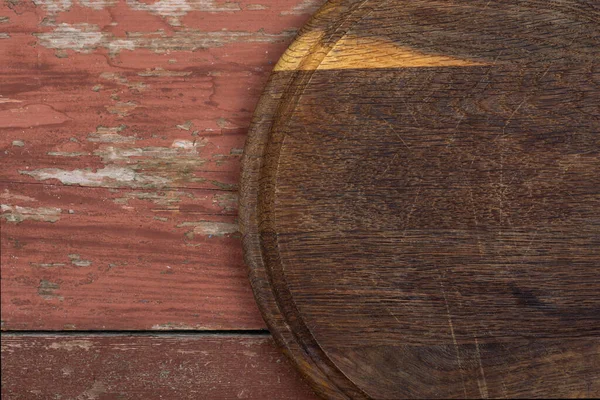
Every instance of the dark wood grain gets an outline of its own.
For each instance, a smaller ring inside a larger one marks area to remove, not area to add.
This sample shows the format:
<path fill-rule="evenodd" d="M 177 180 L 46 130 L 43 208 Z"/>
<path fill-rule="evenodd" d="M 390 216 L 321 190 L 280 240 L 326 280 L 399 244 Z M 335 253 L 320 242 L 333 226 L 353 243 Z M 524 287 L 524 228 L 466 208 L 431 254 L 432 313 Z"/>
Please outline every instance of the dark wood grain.
<path fill-rule="evenodd" d="M 246 260 L 251 269 L 254 292 L 266 321 L 281 345 L 323 396 L 333 398 L 564 397 L 600 395 L 600 362 L 600 84 L 600 9 L 594 1 L 519 1 L 384 2 L 368 1 L 331 1 L 308 24 L 277 65 L 258 108 L 242 165 L 241 221 Z"/>
<path fill-rule="evenodd" d="M 14 400 L 50 399 L 54 398 L 87 399 L 269 399 L 314 400 L 315 396 L 276 347 L 270 337 L 245 335 L 198 336 L 190 335 L 133 336 L 117 335 L 81 335 L 70 337 L 52 335 L 44 336 L 2 334 L 2 398 Z"/>

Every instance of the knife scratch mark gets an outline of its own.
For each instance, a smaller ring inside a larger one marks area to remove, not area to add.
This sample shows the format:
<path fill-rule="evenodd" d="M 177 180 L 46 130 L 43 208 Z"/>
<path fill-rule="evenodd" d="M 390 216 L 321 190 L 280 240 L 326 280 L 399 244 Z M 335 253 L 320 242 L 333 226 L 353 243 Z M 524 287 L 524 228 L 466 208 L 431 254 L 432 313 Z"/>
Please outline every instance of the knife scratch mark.
<path fill-rule="evenodd" d="M 449 326 L 451 335 L 454 345 L 456 351 L 456 355 L 459 369 L 461 377 L 462 384 L 465 397 L 466 398 L 468 397 L 465 383 L 463 369 L 458 345 L 455 334 L 451 315 L 446 293 L 444 286 L 443 281 L 440 281 L 440 283 L 447 313 Z"/>

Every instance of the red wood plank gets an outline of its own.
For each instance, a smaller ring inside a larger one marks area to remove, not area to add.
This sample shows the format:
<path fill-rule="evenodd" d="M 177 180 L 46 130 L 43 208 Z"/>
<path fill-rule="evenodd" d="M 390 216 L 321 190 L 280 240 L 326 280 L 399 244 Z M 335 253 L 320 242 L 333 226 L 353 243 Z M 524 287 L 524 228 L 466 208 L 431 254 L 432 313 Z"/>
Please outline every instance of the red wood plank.
<path fill-rule="evenodd" d="M 7 40 L 18 54 L 8 53 L 7 59 L 24 60 L 2 75 L 4 103 L 0 105 L 0 126 L 5 133 L 0 140 L 5 165 L 0 176 L 3 180 L 30 182 L 42 181 L 70 185 L 116 187 L 179 187 L 216 188 L 222 183 L 230 185 L 237 181 L 240 154 L 245 140 L 245 130 L 267 74 L 245 71 L 249 66 L 231 68 L 221 64 L 209 69 L 201 65 L 168 67 L 165 55 L 147 54 L 142 51 L 136 52 L 136 59 L 142 66 L 112 68 L 101 54 L 74 54 L 71 59 L 57 59 L 49 50 L 40 52 L 40 62 L 48 63 L 42 72 L 30 58 L 36 55 L 25 44 L 32 39 L 29 35 L 20 34 Z M 188 64 L 192 65 L 194 57 L 187 57 Z M 138 178 L 134 181 L 128 179 L 132 174 Z"/>
<path fill-rule="evenodd" d="M 24 336 L 2 335 L 2 398 L 9 400 L 63 398 L 106 399 L 261 399 L 316 400 L 316 397 L 267 336 L 133 336 L 78 336 L 74 337 L 54 336 Z"/>
<path fill-rule="evenodd" d="M 192 189 L 159 190 L 88 188 L 33 184 L 0 183 L 1 265 L 2 330 L 27 329 L 129 330 L 134 329 L 254 329 L 265 328 L 254 302 L 243 261 L 236 220 L 237 198 L 234 192 Z"/>
<path fill-rule="evenodd" d="M 251 296 L 235 224 L 240 155 L 253 109 L 271 69 L 300 26 L 324 0 L 207 1 L 199 0 L 147 2 L 118 0 L 47 0 L 3 2 L 0 6 L 0 60 L 0 116 L 0 174 L 2 202 L 2 329 L 253 329 L 265 327 Z"/>
<path fill-rule="evenodd" d="M 0 126 L 4 133 L 0 139 L 0 154 L 4 167 L 0 173 L 0 179 L 15 182 L 39 182 L 98 187 L 170 188 L 177 187 L 236 189 L 239 172 L 239 158 L 253 110 L 271 69 L 298 29 L 322 0 L 296 0 L 252 2 L 190 1 L 164 1 L 153 3 L 133 1 L 68 1 L 46 0 L 42 2 L 3 2 L 2 9 L 0 59 L 8 61 L 0 67 Z"/>

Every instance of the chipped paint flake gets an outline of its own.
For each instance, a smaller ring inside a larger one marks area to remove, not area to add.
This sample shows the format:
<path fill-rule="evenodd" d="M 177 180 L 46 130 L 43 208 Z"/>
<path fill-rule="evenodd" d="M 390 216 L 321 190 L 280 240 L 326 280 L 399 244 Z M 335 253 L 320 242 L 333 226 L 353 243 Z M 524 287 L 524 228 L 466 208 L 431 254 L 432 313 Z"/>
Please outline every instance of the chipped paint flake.
<path fill-rule="evenodd" d="M 79 261 L 72 261 L 72 264 L 76 266 L 82 267 L 86 267 L 91 265 L 92 263 L 91 261 L 87 260 L 83 260 Z"/>
<path fill-rule="evenodd" d="M 212 201 L 218 205 L 224 212 L 229 212 L 235 210 L 237 207 L 238 201 L 238 197 L 237 193 L 231 192 L 226 193 L 219 193 L 214 195 Z"/>
<path fill-rule="evenodd" d="M 27 196 L 12 193 L 7 189 L 6 188 L 2 194 L 0 194 L 0 199 L 7 200 L 22 201 L 31 202 L 35 202 L 38 200 L 37 199 Z"/>
<path fill-rule="evenodd" d="M 73 351 L 73 350 L 82 349 L 88 351 L 94 347 L 94 342 L 87 340 L 77 340 L 72 339 L 62 342 L 55 342 L 51 344 L 46 349 L 60 350 Z"/>
<path fill-rule="evenodd" d="M 237 224 L 221 222 L 209 221 L 200 221 L 196 222 L 185 222 L 176 226 L 179 227 L 194 227 L 193 234 L 199 234 L 207 236 L 223 236 L 228 234 L 232 234 L 238 232 L 238 226 Z"/>
<path fill-rule="evenodd" d="M 139 72 L 137 75 L 144 77 L 177 77 L 188 76 L 193 73 L 189 71 L 180 71 L 166 70 L 162 68 L 155 68 L 153 69 L 147 69 L 143 72 Z"/>
<path fill-rule="evenodd" d="M 324 2 L 324 0 L 304 0 L 302 3 L 295 5 L 292 9 L 281 12 L 281 15 L 296 15 L 311 14 L 315 13 Z"/>
<path fill-rule="evenodd" d="M 87 141 L 91 142 L 102 143 L 131 143 L 136 141 L 138 139 L 134 136 L 124 136 L 119 133 L 123 131 L 128 127 L 126 125 L 122 124 L 116 127 L 112 127 L 98 126 L 95 132 L 89 133 L 87 137 Z"/>
<path fill-rule="evenodd" d="M 51 268 L 62 267 L 66 265 L 65 263 L 39 263 L 29 262 L 30 266 L 34 267 L 47 268 Z"/>
<path fill-rule="evenodd" d="M 14 140 L 13 142 L 12 140 L 12 145 L 16 147 L 24 147 L 25 143 L 23 141 L 19 140 Z"/>
<path fill-rule="evenodd" d="M 66 185 L 73 185 L 97 187 L 101 186 L 108 187 L 123 187 L 121 186 L 140 188 L 158 186 L 165 186 L 169 183 L 168 179 L 162 177 L 138 173 L 133 169 L 129 167 L 120 167 L 111 165 L 94 172 L 90 170 L 66 170 L 54 168 L 49 168 L 30 171 L 19 171 L 22 175 L 27 175 L 42 181 L 50 179 L 56 179 Z"/>
<path fill-rule="evenodd" d="M 142 82 L 130 82 L 124 75 L 117 73 L 112 73 L 106 72 L 101 74 L 100 73 L 100 78 L 114 82 L 120 85 L 125 86 L 131 89 L 139 91 L 145 90 L 149 86 Z"/>
<path fill-rule="evenodd" d="M 127 0 L 127 3 L 131 9 L 141 11 L 146 11 L 152 14 L 162 16 L 171 26 L 181 26 L 179 18 L 186 15 L 189 11 L 216 12 L 233 12 L 242 10 L 237 3 L 231 2 L 220 3 L 215 0 L 160 0 L 152 3 L 148 3 L 136 0 Z"/>
<path fill-rule="evenodd" d="M 96 48 L 102 45 L 105 40 L 104 33 L 102 33 L 96 25 L 84 23 L 70 25 L 66 23 L 62 23 L 57 26 L 53 32 L 41 33 L 33 34 L 39 37 L 41 45 L 48 48 L 55 49 L 72 50 L 84 53 L 90 53 Z"/>
<path fill-rule="evenodd" d="M 108 47 L 110 54 L 114 54 L 118 53 L 123 50 L 131 50 L 131 51 L 135 50 L 136 45 L 134 41 L 131 40 L 117 39 L 108 43 L 107 47 Z"/>
<path fill-rule="evenodd" d="M 118 147 L 110 145 L 102 146 L 93 152 L 94 156 L 100 157 L 105 166 L 95 171 L 90 169 L 66 170 L 55 168 L 49 168 L 34 170 L 20 170 L 21 174 L 30 176 L 38 180 L 57 179 L 66 185 L 144 188 L 161 188 L 168 187 L 171 183 L 184 177 L 186 181 L 203 182 L 205 178 L 196 177 L 192 174 L 198 167 L 203 165 L 210 160 L 200 157 L 200 149 L 206 146 L 208 139 L 204 138 L 191 141 L 184 139 L 175 139 L 169 147 Z M 121 142 L 134 141 L 136 138 L 127 138 L 115 133 L 125 129 L 121 126 L 114 128 L 99 127 L 95 133 L 89 135 L 88 140 L 95 142 Z M 156 171 L 160 171 L 159 175 L 149 175 L 144 171 Z"/>
<path fill-rule="evenodd" d="M 89 153 L 83 152 L 49 152 L 46 154 L 50 156 L 67 157 L 77 157 L 87 155 L 89 155 Z"/>
<path fill-rule="evenodd" d="M 92 262 L 88 260 L 82 260 L 79 254 L 69 254 L 68 256 L 71 262 L 74 266 L 85 267 L 92 265 Z"/>
<path fill-rule="evenodd" d="M 49 13 L 56 13 L 66 11 L 70 9 L 73 4 L 71 0 L 33 0 L 33 2 L 36 6 L 45 8 Z"/>
<path fill-rule="evenodd" d="M 82 6 L 90 8 L 96 10 L 102 10 L 102 9 L 114 6 L 117 2 L 116 0 L 78 0 L 79 4 L 83 5 Z"/>
<path fill-rule="evenodd" d="M 36 33 L 41 45 L 48 48 L 60 50 L 71 50 L 83 53 L 89 53 L 101 48 L 109 50 L 110 55 L 113 56 L 124 50 L 147 49 L 157 53 L 166 53 L 176 49 L 180 51 L 194 51 L 200 49 L 221 47 L 233 43 L 273 43 L 291 39 L 295 34 L 296 30 L 287 30 L 274 34 L 267 33 L 261 30 L 256 32 L 232 31 L 216 31 L 208 32 L 191 29 L 181 29 L 171 33 L 163 31 L 153 32 L 129 32 L 126 40 L 122 38 L 118 38 L 109 32 L 102 32 L 97 25 L 84 23 L 74 24 L 61 23 L 52 32 Z"/>
<path fill-rule="evenodd" d="M 23 101 L 21 100 L 19 100 L 7 98 L 0 95 L 0 104 L 7 103 L 19 103 Z"/>
<path fill-rule="evenodd" d="M 149 4 L 147 3 L 135 0 L 127 0 L 127 4 L 134 10 L 141 11 L 146 11 L 156 15 L 178 17 L 186 15 L 192 8 L 190 4 L 185 0 L 160 0 Z M 212 6 L 213 1 L 208 0 L 201 3 L 208 3 L 209 6 Z"/>
<path fill-rule="evenodd" d="M 63 297 L 56 294 L 56 290 L 60 289 L 60 285 L 57 283 L 51 282 L 47 280 L 40 280 L 38 288 L 38 294 L 42 299 L 47 300 L 55 300 L 63 301 L 64 299 Z"/>
<path fill-rule="evenodd" d="M 40 207 L 38 208 L 24 207 L 16 205 L 1 204 L 0 207 L 2 213 L 0 217 L 9 222 L 17 224 L 27 220 L 46 222 L 54 223 L 60 219 L 60 215 L 62 211 L 60 208 Z"/>
<path fill-rule="evenodd" d="M 191 121 L 186 121 L 184 124 L 176 125 L 177 128 L 183 130 L 189 131 L 194 125 Z"/>
<path fill-rule="evenodd" d="M 155 162 L 158 160 L 163 160 L 167 161 L 172 165 L 191 165 L 198 166 L 204 164 L 206 161 L 197 157 L 198 153 L 197 149 L 204 147 L 207 142 L 206 138 L 194 142 L 187 140 L 175 140 L 171 147 L 157 147 L 127 148 L 110 146 L 94 151 L 94 155 L 101 157 L 104 163 L 120 162 L 135 163 L 135 158 L 146 158 L 151 162 Z"/>
<path fill-rule="evenodd" d="M 169 191 L 164 193 L 152 192 L 141 192 L 137 191 L 133 192 L 124 193 L 124 196 L 113 200 L 118 204 L 128 204 L 129 200 L 140 200 L 149 201 L 155 204 L 168 207 L 175 210 L 179 209 L 176 205 L 182 201 L 184 197 L 194 199 L 193 195 L 189 193 L 178 191 Z"/>
<path fill-rule="evenodd" d="M 251 11 L 257 11 L 264 10 L 268 9 L 268 7 L 264 5 L 258 4 L 250 4 L 246 6 L 245 9 Z"/>
<path fill-rule="evenodd" d="M 171 147 L 176 148 L 186 149 L 189 150 L 193 150 L 199 147 L 204 147 L 208 141 L 204 138 L 196 141 L 192 141 L 183 139 L 178 139 L 174 140 L 171 146 Z"/>
<path fill-rule="evenodd" d="M 125 116 L 129 115 L 129 113 L 133 110 L 138 107 L 137 103 L 133 101 L 130 101 L 126 102 L 119 102 L 114 105 L 110 106 L 105 106 L 108 112 L 112 114 L 116 114 L 122 117 Z"/>

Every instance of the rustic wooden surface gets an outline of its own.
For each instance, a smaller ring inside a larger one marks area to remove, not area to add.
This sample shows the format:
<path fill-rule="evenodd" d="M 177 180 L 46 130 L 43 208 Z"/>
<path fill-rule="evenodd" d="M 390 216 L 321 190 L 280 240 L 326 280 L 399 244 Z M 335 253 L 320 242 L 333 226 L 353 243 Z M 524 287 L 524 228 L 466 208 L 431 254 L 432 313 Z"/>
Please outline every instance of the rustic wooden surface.
<path fill-rule="evenodd" d="M 600 58 L 600 10 L 596 1 L 415 1 L 340 0 L 331 2 L 308 24 L 277 65 L 257 112 L 244 155 L 240 215 L 246 260 L 251 267 L 254 292 L 271 331 L 320 393 L 331 398 L 600 397 Z"/>
<path fill-rule="evenodd" d="M 6 0 L 0 6 L 0 163 L 0 201 L 2 208 L 2 304 L 2 329 L 259 329 L 264 327 L 247 284 L 236 225 L 239 162 L 252 112 L 271 69 L 298 29 L 322 1 L 189 1 L 165 0 L 157 2 L 111 1 Z M 40 285 L 45 281 L 54 286 L 53 295 L 40 295 Z"/>
<path fill-rule="evenodd" d="M 144 190 L 112 192 L 105 188 L 87 188 L 47 185 L 12 184 L 5 185 L 3 196 L 22 196 L 10 210 L 5 210 L 2 234 L 2 317 L 5 329 L 101 330 L 106 329 L 263 329 L 263 322 L 255 310 L 236 232 L 235 211 L 222 208 L 235 206 L 227 197 L 220 206 L 217 192 L 202 189 Z"/>
<path fill-rule="evenodd" d="M 240 158 L 252 112 L 272 68 L 298 29 L 325 0 L 143 0 L 4 0 L 0 4 L 0 212 L 2 331 L 128 331 L 137 330 L 265 332 L 265 325 L 255 305 L 244 266 L 237 224 L 237 208 Z M 121 358 L 106 338 L 94 353 L 78 347 L 79 337 L 60 336 L 62 351 L 48 352 L 43 341 L 54 338 L 21 336 L 9 340 L 28 351 L 3 353 L 3 398 L 51 398 L 64 378 L 61 363 L 71 362 L 80 375 L 62 393 L 64 398 L 158 398 L 188 390 L 210 390 L 213 398 L 277 398 L 281 392 L 305 399 L 306 389 L 283 363 L 270 365 L 269 350 L 254 351 L 268 359 L 234 364 L 221 358 L 237 356 L 239 345 L 248 342 L 243 336 L 181 342 L 195 351 L 207 351 L 207 362 L 219 367 L 207 376 L 202 369 L 190 369 L 185 381 L 154 380 L 172 355 L 188 366 L 199 358 L 197 352 L 177 353 L 177 337 L 148 339 L 131 337 L 131 347 L 151 352 L 150 344 L 170 349 L 166 354 L 154 353 L 153 360 L 134 374 L 135 360 L 122 360 L 123 376 L 115 378 L 101 363 Z M 251 363 L 270 372 L 264 390 L 250 382 L 257 377 Z M 38 388 L 16 387 L 26 366 Z M 130 388 L 117 395 L 100 392 L 112 384 Z M 94 389 L 94 370 L 104 373 L 103 386 Z M 239 374 L 238 392 L 225 388 Z M 43 358 L 49 365 L 34 373 Z M 265 338 L 259 348 L 271 345 Z M 224 347 L 224 356 L 214 349 Z"/>
<path fill-rule="evenodd" d="M 229 335 L 222 336 L 164 335 L 159 336 L 87 335 L 68 337 L 51 335 L 41 336 L 22 336 L 2 335 L 2 398 L 7 399 L 171 399 L 270 399 L 315 400 L 315 396 L 275 346 L 269 336 Z"/>

